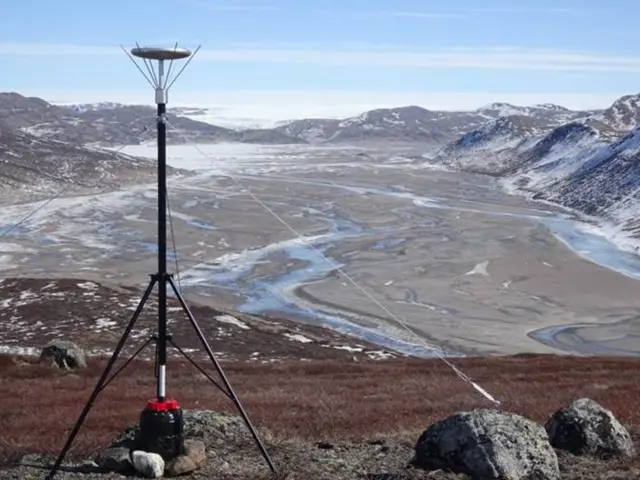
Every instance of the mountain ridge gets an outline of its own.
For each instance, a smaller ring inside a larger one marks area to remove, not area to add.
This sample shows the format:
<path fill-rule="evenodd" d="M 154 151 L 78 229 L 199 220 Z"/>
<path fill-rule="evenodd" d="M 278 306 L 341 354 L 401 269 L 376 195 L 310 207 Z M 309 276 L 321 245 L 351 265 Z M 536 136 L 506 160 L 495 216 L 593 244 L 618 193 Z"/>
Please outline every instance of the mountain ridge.
<path fill-rule="evenodd" d="M 510 192 L 567 208 L 579 214 L 614 226 L 611 235 L 623 246 L 640 246 L 640 217 L 637 213 L 640 207 L 640 127 L 636 122 L 640 118 L 640 95 L 623 96 L 601 112 L 550 128 L 535 128 L 528 122 L 527 128 L 514 128 L 512 116 L 503 118 L 502 122 L 491 121 L 443 147 L 427 159 L 426 163 L 444 165 L 452 169 L 495 176 Z"/>
<path fill-rule="evenodd" d="M 171 106 L 167 114 L 170 122 L 169 141 L 173 143 L 215 143 L 226 142 L 280 144 L 334 144 L 393 141 L 421 143 L 437 147 L 443 146 L 460 136 L 479 128 L 488 120 L 516 115 L 530 117 L 550 128 L 574 121 L 581 121 L 601 123 L 617 133 L 622 134 L 630 130 L 640 118 L 640 102 L 635 95 L 627 95 L 619 99 L 606 109 L 596 110 L 574 110 L 551 103 L 523 106 L 502 102 L 495 102 L 473 110 L 446 111 L 429 109 L 415 105 L 372 109 L 347 118 L 306 118 L 289 121 L 270 128 L 231 128 L 219 126 L 201 118 L 208 118 L 206 107 Z M 92 143 L 113 146 L 125 144 L 135 144 L 152 139 L 153 135 L 149 125 L 153 123 L 156 109 L 152 106 L 132 105 L 114 102 L 103 102 L 55 105 L 36 97 L 25 97 L 15 92 L 0 93 L 0 120 L 5 119 L 10 126 L 22 129 L 37 136 L 52 137 L 75 143 Z"/>

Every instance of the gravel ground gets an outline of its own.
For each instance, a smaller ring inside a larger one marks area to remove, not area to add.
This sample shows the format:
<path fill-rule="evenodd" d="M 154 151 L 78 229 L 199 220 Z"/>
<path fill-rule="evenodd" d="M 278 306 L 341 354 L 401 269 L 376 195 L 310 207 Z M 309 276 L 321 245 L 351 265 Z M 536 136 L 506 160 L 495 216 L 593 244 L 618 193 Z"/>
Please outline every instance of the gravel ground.
<path fill-rule="evenodd" d="M 279 478 L 291 480 L 301 478 L 309 480 L 348 479 L 385 480 L 471 480 L 468 475 L 439 471 L 428 472 L 411 467 L 414 442 L 410 439 L 375 439 L 358 443 L 333 444 L 326 442 L 313 443 L 275 440 L 268 430 L 262 430 L 261 434 L 278 471 Z M 207 461 L 204 467 L 193 474 L 183 477 L 195 480 L 218 479 L 259 480 L 273 478 L 241 419 L 234 416 L 207 411 L 185 411 L 185 422 L 186 436 L 203 440 L 207 446 Z M 640 478 L 640 463 L 607 462 L 589 458 L 581 458 L 558 452 L 563 480 L 630 480 Z M 0 473 L 0 478 L 10 480 L 33 480 L 43 478 L 51 459 L 35 456 L 28 456 L 23 459 L 21 466 Z M 80 467 L 68 464 L 54 477 L 61 480 L 111 480 L 126 478 L 118 474 L 81 473 L 77 471 Z"/>

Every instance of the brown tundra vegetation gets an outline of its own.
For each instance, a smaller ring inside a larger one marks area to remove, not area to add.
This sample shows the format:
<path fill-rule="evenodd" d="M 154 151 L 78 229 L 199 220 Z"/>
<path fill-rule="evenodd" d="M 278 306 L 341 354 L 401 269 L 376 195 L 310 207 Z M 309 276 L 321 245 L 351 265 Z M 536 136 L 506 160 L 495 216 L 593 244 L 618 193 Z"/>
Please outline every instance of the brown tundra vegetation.
<path fill-rule="evenodd" d="M 358 442 L 384 438 L 413 443 L 430 423 L 461 410 L 494 406 L 468 384 L 460 379 L 440 360 L 395 359 L 378 361 L 316 360 L 301 362 L 288 360 L 270 364 L 233 362 L 224 365 L 225 371 L 255 424 L 270 434 L 270 442 Z M 640 428 L 640 374 L 640 359 L 529 355 L 456 359 L 454 363 L 502 402 L 499 408 L 522 414 L 542 424 L 555 411 L 577 397 L 590 397 L 611 410 L 636 438 Z M 23 455 L 36 452 L 57 454 L 107 361 L 92 357 L 86 370 L 64 372 L 38 364 L 26 357 L 0 357 L 0 432 L 0 458 L 3 468 L 15 464 Z M 135 423 L 147 399 L 154 395 L 153 363 L 144 361 L 135 361 L 101 393 L 68 458 L 86 458 L 103 448 L 128 424 Z M 180 401 L 183 408 L 202 408 L 234 413 L 233 404 L 188 363 L 174 360 L 169 365 L 169 393 Z M 640 461 L 596 463 L 559 454 L 566 479 L 636 479 Z"/>

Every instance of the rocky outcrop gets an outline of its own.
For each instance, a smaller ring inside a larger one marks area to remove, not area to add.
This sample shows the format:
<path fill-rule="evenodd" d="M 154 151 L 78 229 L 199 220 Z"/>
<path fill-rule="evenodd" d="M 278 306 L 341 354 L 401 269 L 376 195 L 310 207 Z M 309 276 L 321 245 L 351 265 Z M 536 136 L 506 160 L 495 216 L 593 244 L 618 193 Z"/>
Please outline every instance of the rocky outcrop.
<path fill-rule="evenodd" d="M 419 467 L 431 470 L 442 469 L 469 475 L 474 479 L 491 480 L 558 480 L 560 476 L 557 457 L 549 442 L 545 429 L 532 421 L 515 414 L 493 410 L 476 410 L 456 414 L 446 418 L 430 426 L 419 439 L 415 447 L 416 455 L 414 462 Z"/>
<path fill-rule="evenodd" d="M 551 445 L 555 448 L 568 451 L 577 455 L 589 455 L 606 458 L 617 457 L 632 458 L 636 454 L 635 449 L 631 436 L 625 428 L 615 417 L 611 411 L 603 407 L 593 400 L 586 398 L 581 398 L 554 413 L 547 422 L 545 426 Z"/>
<path fill-rule="evenodd" d="M 61 369 L 71 369 L 86 368 L 86 356 L 84 350 L 74 343 L 69 341 L 59 340 L 55 340 L 44 347 L 39 358 L 39 362 L 54 365 Z"/>
<path fill-rule="evenodd" d="M 96 458 L 95 463 L 97 470 L 103 473 L 117 473 L 127 475 L 135 472 L 147 478 L 173 477 L 186 475 L 202 468 L 207 460 L 206 443 L 200 439 L 207 432 L 223 431 L 230 427 L 241 429 L 244 425 L 239 418 L 211 411 L 193 411 L 189 410 L 183 412 L 185 438 L 181 447 L 181 454 L 173 458 L 164 458 L 157 453 L 144 451 L 139 442 L 139 426 L 135 425 L 128 427 Z M 154 476 L 160 471 L 160 476 Z"/>

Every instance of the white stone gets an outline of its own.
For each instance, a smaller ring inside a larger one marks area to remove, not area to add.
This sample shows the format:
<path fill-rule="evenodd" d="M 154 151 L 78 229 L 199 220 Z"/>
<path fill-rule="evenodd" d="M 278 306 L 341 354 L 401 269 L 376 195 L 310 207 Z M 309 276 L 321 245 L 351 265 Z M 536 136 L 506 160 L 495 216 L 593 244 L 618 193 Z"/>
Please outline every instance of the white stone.
<path fill-rule="evenodd" d="M 163 459 L 159 454 L 146 452 L 138 450 L 132 452 L 131 456 L 131 460 L 136 472 L 146 478 L 160 478 L 164 475 L 165 463 Z"/>

